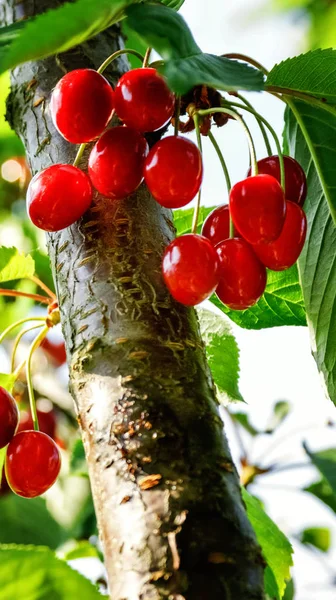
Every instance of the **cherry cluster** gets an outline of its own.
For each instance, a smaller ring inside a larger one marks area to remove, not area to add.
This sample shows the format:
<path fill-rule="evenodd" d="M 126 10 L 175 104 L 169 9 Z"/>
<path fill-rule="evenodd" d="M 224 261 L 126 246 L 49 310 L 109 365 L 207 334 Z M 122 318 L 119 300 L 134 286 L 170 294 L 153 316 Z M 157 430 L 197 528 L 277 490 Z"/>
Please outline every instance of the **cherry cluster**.
<path fill-rule="evenodd" d="M 133 69 L 121 77 L 114 90 L 102 74 L 90 69 L 82 69 L 69 72 L 57 84 L 52 94 L 50 106 L 53 121 L 57 129 L 66 140 L 75 144 L 93 142 L 99 137 L 91 151 L 88 163 L 88 175 L 75 166 L 64 164 L 55 164 L 43 170 L 32 179 L 27 192 L 27 207 L 29 216 L 35 225 L 47 231 L 58 231 L 76 222 L 91 205 L 93 193 L 92 186 L 101 194 L 114 200 L 122 199 L 133 193 L 144 179 L 156 200 L 164 206 L 172 208 L 183 206 L 194 198 L 200 186 L 202 178 L 202 162 L 200 153 L 195 145 L 187 139 L 169 136 L 155 144 L 150 151 L 144 133 L 157 131 L 168 123 L 174 113 L 175 98 L 162 77 L 152 68 Z M 114 111 L 124 124 L 109 129 L 103 133 Z M 193 184 L 188 184 L 189 176 Z"/>
<path fill-rule="evenodd" d="M 258 161 L 258 175 L 248 177 L 232 187 L 229 198 L 229 205 L 218 206 L 207 218 L 203 226 L 202 235 L 188 234 L 175 239 L 166 249 L 163 261 L 163 275 L 169 289 L 174 298 L 185 305 L 195 305 L 207 299 L 214 291 L 223 303 L 233 310 L 244 310 L 254 305 L 260 298 L 264 292 L 267 280 L 266 267 L 275 271 L 281 271 L 289 268 L 296 262 L 301 252 L 305 241 L 307 226 L 306 217 L 302 207 L 307 193 L 306 178 L 303 170 L 297 161 L 284 155 L 285 173 L 285 193 L 280 184 L 280 165 L 278 156 L 271 156 Z M 234 235 L 230 237 L 230 217 L 234 226 Z"/>
<path fill-rule="evenodd" d="M 57 84 L 52 94 L 50 107 L 53 121 L 57 129 L 66 140 L 75 144 L 95 143 L 90 153 L 87 174 L 75 166 L 56 163 L 34 176 L 28 188 L 27 205 L 29 215 L 34 224 L 47 231 L 57 231 L 69 226 L 79 219 L 91 205 L 94 187 L 99 193 L 113 200 L 123 199 L 133 193 L 144 179 L 155 200 L 162 206 L 173 209 L 183 207 L 193 200 L 200 190 L 203 174 L 202 156 L 197 146 L 187 138 L 176 135 L 168 135 L 156 143 L 149 149 L 145 134 L 159 130 L 167 124 L 174 114 L 176 100 L 165 81 L 154 68 L 144 67 L 123 74 L 114 90 L 101 73 L 90 69 L 80 69 L 68 73 Z M 284 190 L 281 185 L 279 156 L 270 156 L 258 162 L 258 175 L 249 175 L 230 190 L 229 205 L 219 206 L 207 217 L 201 236 L 194 233 L 181 236 L 169 244 L 164 253 L 162 266 L 163 278 L 173 297 L 185 305 L 193 306 L 208 298 L 214 291 L 222 302 L 232 309 L 243 310 L 255 304 L 264 292 L 267 278 L 266 267 L 275 271 L 286 269 L 295 263 L 302 249 L 306 234 L 306 218 L 302 208 L 306 193 L 306 178 L 300 165 L 292 158 L 284 156 L 285 180 Z M 123 124 L 105 130 L 115 112 Z"/>
<path fill-rule="evenodd" d="M 26 412 L 22 414 L 20 423 L 20 414 L 14 398 L 0 385 L 0 449 L 7 447 L 5 462 L 5 477 L 12 491 L 25 498 L 31 498 L 41 495 L 51 487 L 57 479 L 61 466 L 61 459 L 59 450 L 51 435 L 55 429 L 49 415 L 43 420 L 44 413 L 37 411 L 42 422 L 41 427 L 46 429 L 50 435 L 41 431 L 37 431 L 27 428 L 32 427 L 32 420 Z"/>

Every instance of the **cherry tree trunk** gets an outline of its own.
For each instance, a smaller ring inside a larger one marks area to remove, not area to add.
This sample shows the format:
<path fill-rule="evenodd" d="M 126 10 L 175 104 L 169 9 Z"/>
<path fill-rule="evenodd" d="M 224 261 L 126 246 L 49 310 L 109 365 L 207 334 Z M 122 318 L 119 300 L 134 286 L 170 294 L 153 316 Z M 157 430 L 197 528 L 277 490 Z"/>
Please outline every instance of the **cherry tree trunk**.
<path fill-rule="evenodd" d="M 242 502 L 238 478 L 224 434 L 213 383 L 206 360 L 195 311 L 174 302 L 163 283 L 161 275 L 161 259 L 164 248 L 175 235 L 171 212 L 159 206 L 143 186 L 127 200 L 115 202 L 97 195 L 91 210 L 79 223 L 56 234 L 48 234 L 48 245 L 60 307 L 70 369 L 71 388 L 83 437 L 112 600 L 263 600 L 263 561 Z M 57 81 L 70 69 L 86 67 L 95 68 L 124 42 L 116 26 L 67 53 L 41 61 L 24 64 L 12 72 L 12 92 L 8 102 L 8 119 L 24 143 L 33 173 L 53 163 L 71 163 L 77 149 L 63 140 L 52 125 L 48 106 L 50 94 Z M 2 25 L 62 4 L 54 0 L 0 0 Z M 119 59 L 105 72 L 112 84 L 127 67 L 125 59 Z M 81 168 L 86 169 L 87 155 L 82 160 Z"/>

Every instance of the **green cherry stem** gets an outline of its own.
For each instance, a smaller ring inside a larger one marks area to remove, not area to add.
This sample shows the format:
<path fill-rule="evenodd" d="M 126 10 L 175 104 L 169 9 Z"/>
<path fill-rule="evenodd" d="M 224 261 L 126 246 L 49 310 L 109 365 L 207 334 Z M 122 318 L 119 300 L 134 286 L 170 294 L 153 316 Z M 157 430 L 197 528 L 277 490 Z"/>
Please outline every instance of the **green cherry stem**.
<path fill-rule="evenodd" d="M 122 55 L 126 54 L 130 54 L 136 57 L 137 57 L 143 64 L 145 60 L 145 56 L 135 50 L 125 48 L 117 51 L 110 55 L 100 66 L 97 70 L 98 73 L 101 74 L 105 71 L 108 66 L 117 58 Z"/>
<path fill-rule="evenodd" d="M 29 322 L 36 321 L 44 322 L 44 324 L 46 320 L 45 317 L 29 317 L 20 320 L 9 326 L 4 330 L 0 336 L 0 344 L 1 344 L 7 335 L 14 329 L 19 326 Z"/>
<path fill-rule="evenodd" d="M 208 134 L 208 136 L 210 140 L 213 145 L 216 152 L 220 161 L 223 171 L 226 182 L 228 193 L 230 192 L 232 186 L 227 165 L 224 158 L 219 146 L 214 136 L 210 130 Z"/>
<path fill-rule="evenodd" d="M 268 156 L 272 156 L 273 152 L 269 141 L 265 127 L 262 121 L 261 121 L 259 113 L 258 114 L 255 110 L 255 117 L 263 137 L 265 143 L 266 149 Z M 238 98 L 248 107 L 253 110 L 254 110 L 254 108 L 252 104 L 243 96 L 237 92 L 236 97 Z"/>
<path fill-rule="evenodd" d="M 27 333 L 38 328 L 39 328 L 43 327 L 43 323 L 38 323 L 38 324 L 28 327 L 19 332 L 19 333 L 15 339 L 12 351 L 11 360 L 11 372 L 13 373 L 15 369 L 15 359 L 17 350 L 20 342 L 23 336 Z"/>
<path fill-rule="evenodd" d="M 244 119 L 240 116 L 238 112 L 225 107 L 226 108 L 212 108 L 198 111 L 198 114 L 202 116 L 211 115 L 217 112 L 227 114 L 231 116 L 240 123 L 244 130 L 247 137 L 248 142 L 250 151 L 251 163 L 251 171 L 252 175 L 258 175 L 258 169 L 256 153 L 254 142 L 250 131 Z M 233 105 L 236 103 L 230 103 Z"/>
<path fill-rule="evenodd" d="M 143 61 L 142 67 L 144 68 L 148 67 L 150 57 L 152 50 L 152 48 L 150 47 L 148 47 L 145 54 Z"/>
<path fill-rule="evenodd" d="M 35 351 L 46 336 L 49 330 L 49 326 L 45 326 L 42 330 L 37 336 L 32 343 L 29 350 L 26 362 L 26 375 L 28 390 L 31 414 L 34 426 L 34 430 L 37 431 L 39 430 L 38 418 L 37 414 L 36 403 L 33 385 L 31 369 L 31 364 L 33 355 Z"/>
<path fill-rule="evenodd" d="M 285 191 L 285 169 L 283 155 L 281 145 L 278 137 L 275 131 L 268 121 L 261 115 L 246 105 L 244 105 L 234 102 L 227 103 L 231 106 L 237 107 L 246 111 L 254 115 L 254 116 L 258 115 L 258 117 L 262 122 L 269 130 L 274 140 L 279 158 L 279 162 L 281 179 L 281 186 Z"/>
<path fill-rule="evenodd" d="M 238 53 L 226 53 L 228 54 L 223 54 L 222 57 L 232 59 L 240 60 L 246 62 L 250 64 L 264 73 L 264 75 L 268 76 L 269 72 L 262 64 L 247 55 L 242 54 Z"/>
<path fill-rule="evenodd" d="M 201 187 L 197 196 L 196 205 L 194 211 L 192 224 L 191 231 L 195 235 L 197 232 L 198 221 L 201 202 Z M 202 155 L 202 143 L 199 124 L 199 113 L 195 112 L 193 116 L 196 134 L 197 140 L 197 144 L 200 152 Z"/>
<path fill-rule="evenodd" d="M 229 195 L 231 188 L 231 182 L 227 165 L 219 146 L 214 136 L 210 129 L 208 135 L 208 136 L 217 154 L 221 164 L 226 182 L 227 190 Z M 230 213 L 230 220 L 229 224 L 230 228 L 230 238 L 233 238 L 235 234 L 234 231 L 234 226 Z"/>

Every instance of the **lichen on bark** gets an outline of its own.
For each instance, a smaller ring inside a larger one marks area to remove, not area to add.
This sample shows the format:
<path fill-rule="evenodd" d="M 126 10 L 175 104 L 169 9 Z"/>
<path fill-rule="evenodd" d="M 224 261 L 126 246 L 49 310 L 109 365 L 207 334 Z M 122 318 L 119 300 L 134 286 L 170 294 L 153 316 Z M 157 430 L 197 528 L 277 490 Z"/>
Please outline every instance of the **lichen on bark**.
<path fill-rule="evenodd" d="M 211 375 L 208 368 L 195 312 L 175 303 L 166 290 L 161 277 L 161 258 L 164 247 L 175 236 L 171 213 L 154 202 L 145 187 L 141 187 L 131 198 L 117 202 L 96 196 L 91 210 L 79 223 L 56 234 L 48 234 L 48 245 L 60 306 L 70 368 L 71 386 L 86 451 L 93 494 L 109 579 L 110 597 L 114 600 L 263 600 L 263 561 L 242 503 L 238 478 L 223 431 Z M 65 54 L 18 67 L 12 74 L 12 91 L 8 105 L 9 121 L 23 140 L 33 173 L 52 163 L 72 162 L 76 150 L 61 138 L 52 125 L 48 105 L 51 90 L 62 75 L 73 68 L 96 67 L 123 42 L 116 26 Z M 0 0 L 3 23 L 61 4 L 55 0 L 31 1 Z M 120 58 L 105 74 L 113 82 L 128 65 Z M 86 169 L 87 154 L 80 165 Z"/>

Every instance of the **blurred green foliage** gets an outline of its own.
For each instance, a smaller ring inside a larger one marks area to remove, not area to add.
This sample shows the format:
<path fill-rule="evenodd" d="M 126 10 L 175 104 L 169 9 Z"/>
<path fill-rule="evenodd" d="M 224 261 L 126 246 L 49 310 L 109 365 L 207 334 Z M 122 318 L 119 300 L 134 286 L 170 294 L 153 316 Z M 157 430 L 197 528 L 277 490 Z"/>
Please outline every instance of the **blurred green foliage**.
<path fill-rule="evenodd" d="M 308 19 L 309 26 L 307 42 L 308 49 L 336 47 L 336 4 L 335 0 L 271 0 L 274 9 L 282 11 L 291 12 L 294 17 Z"/>

